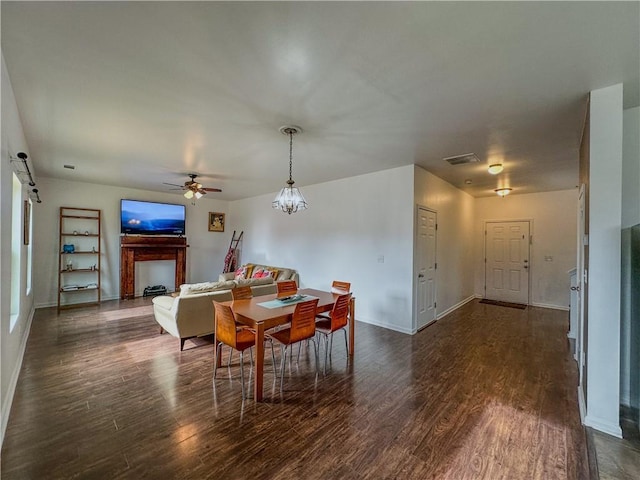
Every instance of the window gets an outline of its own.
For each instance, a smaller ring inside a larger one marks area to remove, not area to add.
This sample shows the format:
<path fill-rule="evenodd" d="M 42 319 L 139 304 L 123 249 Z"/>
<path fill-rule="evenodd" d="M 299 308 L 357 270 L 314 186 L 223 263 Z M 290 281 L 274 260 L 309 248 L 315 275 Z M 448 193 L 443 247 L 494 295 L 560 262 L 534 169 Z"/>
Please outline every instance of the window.
<path fill-rule="evenodd" d="M 32 203 L 30 199 L 24 201 L 28 203 L 28 205 L 24 220 L 27 222 L 27 226 L 24 228 L 28 228 L 27 236 L 28 240 L 27 250 L 26 281 L 26 295 L 29 295 L 31 293 L 32 285 L 32 263 L 33 229 L 33 207 Z"/>
<path fill-rule="evenodd" d="M 21 289 L 20 287 L 22 278 L 21 271 L 22 231 L 22 185 L 14 172 L 13 177 L 12 199 L 11 262 L 11 304 L 10 331 L 13 331 L 18 319 L 20 310 Z"/>

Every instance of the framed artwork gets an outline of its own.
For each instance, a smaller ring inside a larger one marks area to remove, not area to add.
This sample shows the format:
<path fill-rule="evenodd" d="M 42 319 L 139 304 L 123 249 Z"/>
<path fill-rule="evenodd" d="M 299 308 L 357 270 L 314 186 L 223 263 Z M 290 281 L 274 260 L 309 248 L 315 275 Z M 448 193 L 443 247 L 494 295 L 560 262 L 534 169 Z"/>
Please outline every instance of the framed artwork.
<path fill-rule="evenodd" d="M 225 214 L 218 212 L 209 212 L 209 219 L 208 230 L 214 232 L 224 232 L 225 220 Z"/>
<path fill-rule="evenodd" d="M 24 201 L 23 236 L 23 245 L 29 245 L 30 241 L 30 231 L 31 209 L 31 205 L 29 200 Z"/>

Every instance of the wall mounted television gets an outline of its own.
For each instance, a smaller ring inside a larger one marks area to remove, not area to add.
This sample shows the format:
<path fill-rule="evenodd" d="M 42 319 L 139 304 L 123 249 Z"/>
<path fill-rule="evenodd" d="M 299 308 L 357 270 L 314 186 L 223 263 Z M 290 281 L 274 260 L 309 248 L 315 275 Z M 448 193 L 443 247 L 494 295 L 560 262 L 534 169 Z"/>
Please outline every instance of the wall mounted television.
<path fill-rule="evenodd" d="M 185 235 L 185 205 L 160 203 L 125 199 L 122 199 L 120 212 L 121 224 L 121 234 L 140 235 Z"/>

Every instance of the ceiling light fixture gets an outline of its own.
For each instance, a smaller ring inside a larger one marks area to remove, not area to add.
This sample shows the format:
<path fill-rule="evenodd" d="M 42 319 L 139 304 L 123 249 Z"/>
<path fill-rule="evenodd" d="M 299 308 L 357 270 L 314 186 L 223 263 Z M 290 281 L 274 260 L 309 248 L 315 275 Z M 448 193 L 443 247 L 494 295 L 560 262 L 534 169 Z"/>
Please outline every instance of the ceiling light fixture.
<path fill-rule="evenodd" d="M 491 174 L 495 175 L 501 173 L 503 170 L 503 165 L 501 164 L 493 164 L 489 166 L 488 171 Z"/>
<path fill-rule="evenodd" d="M 294 213 L 298 211 L 307 209 L 308 205 L 302 194 L 298 188 L 293 186 L 295 182 L 292 179 L 292 139 L 294 134 L 302 133 L 302 129 L 297 126 L 283 126 L 279 129 L 282 134 L 289 135 L 289 180 L 286 182 L 288 186 L 283 187 L 272 203 L 272 208 L 277 209 L 289 214 Z"/>
<path fill-rule="evenodd" d="M 512 190 L 512 188 L 506 187 L 502 188 L 499 188 L 494 190 L 496 194 L 500 196 L 501 197 L 503 197 L 509 194 Z"/>

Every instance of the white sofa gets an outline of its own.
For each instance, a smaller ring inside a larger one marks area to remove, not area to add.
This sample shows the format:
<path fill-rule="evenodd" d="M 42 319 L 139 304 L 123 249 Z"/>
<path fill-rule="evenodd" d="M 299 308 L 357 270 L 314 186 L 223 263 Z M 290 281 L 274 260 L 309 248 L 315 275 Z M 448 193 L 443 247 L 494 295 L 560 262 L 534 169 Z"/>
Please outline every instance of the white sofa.
<path fill-rule="evenodd" d="M 221 274 L 219 282 L 210 282 L 181 285 L 180 294 L 176 296 L 163 295 L 154 297 L 152 301 L 155 318 L 161 328 L 161 334 L 165 331 L 180 340 L 180 350 L 183 350 L 185 341 L 190 338 L 214 334 L 214 314 L 213 301 L 227 301 L 232 300 L 231 289 L 243 285 L 250 285 L 254 297 L 277 293 L 277 285 L 273 278 L 247 279 L 227 279 L 230 274 Z M 277 281 L 294 279 L 298 281 L 298 273 L 291 269 L 279 269 L 288 274 L 288 278 L 276 277 Z"/>

